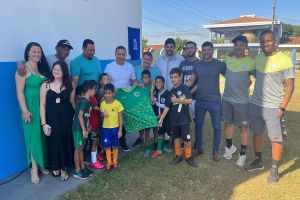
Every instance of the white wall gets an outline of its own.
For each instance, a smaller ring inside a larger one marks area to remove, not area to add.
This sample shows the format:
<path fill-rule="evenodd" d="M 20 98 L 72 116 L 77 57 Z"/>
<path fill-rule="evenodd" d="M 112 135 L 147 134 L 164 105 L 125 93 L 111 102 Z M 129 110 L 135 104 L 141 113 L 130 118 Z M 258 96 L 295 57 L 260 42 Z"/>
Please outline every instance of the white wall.
<path fill-rule="evenodd" d="M 100 59 L 114 59 L 114 48 L 119 45 L 124 45 L 127 49 L 128 45 L 127 26 L 141 28 L 141 0 L 11 0 L 0 2 L 0 62 L 16 61 L 22 59 L 26 45 L 31 41 L 35 41 L 41 44 L 46 55 L 55 53 L 54 47 L 60 39 L 68 39 L 74 48 L 70 55 L 70 59 L 80 54 L 83 40 L 87 38 L 91 39 L 95 42 L 96 48 L 96 56 Z"/>

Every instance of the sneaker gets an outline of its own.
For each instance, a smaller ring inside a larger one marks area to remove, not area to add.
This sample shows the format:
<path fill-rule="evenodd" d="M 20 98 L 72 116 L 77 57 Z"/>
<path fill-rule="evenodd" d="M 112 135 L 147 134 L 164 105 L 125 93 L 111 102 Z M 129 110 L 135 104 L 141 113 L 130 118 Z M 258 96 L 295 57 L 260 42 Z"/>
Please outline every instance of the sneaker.
<path fill-rule="evenodd" d="M 86 179 L 89 177 L 86 173 L 85 174 L 83 170 L 76 171 L 76 169 L 73 175 L 74 178 L 85 180 Z"/>
<path fill-rule="evenodd" d="M 126 143 L 122 144 L 120 144 L 120 146 L 123 150 L 123 151 L 127 152 L 131 151 L 130 150 Z"/>
<path fill-rule="evenodd" d="M 203 154 L 203 150 L 201 149 L 194 149 L 192 153 L 192 157 L 197 157 L 199 155 Z"/>
<path fill-rule="evenodd" d="M 165 146 L 162 148 L 162 152 L 168 153 L 172 153 L 173 151 L 174 150 Z"/>
<path fill-rule="evenodd" d="M 93 176 L 94 174 L 94 172 L 87 167 L 85 167 L 85 168 L 81 170 L 88 176 Z"/>
<path fill-rule="evenodd" d="M 193 157 L 189 157 L 191 158 L 187 158 L 186 161 L 189 166 L 194 167 L 198 167 L 198 166 Z"/>
<path fill-rule="evenodd" d="M 278 169 L 276 165 L 273 165 L 271 168 L 270 173 L 267 179 L 267 182 L 273 184 L 271 183 L 275 183 L 279 181 L 279 178 Z"/>
<path fill-rule="evenodd" d="M 182 160 L 182 156 L 175 156 L 174 158 L 170 163 L 171 165 L 175 165 L 181 162 Z"/>
<path fill-rule="evenodd" d="M 240 167 L 244 167 L 245 162 L 246 158 L 246 155 L 239 155 L 239 157 L 236 163 L 237 166 Z"/>
<path fill-rule="evenodd" d="M 147 158 L 150 156 L 151 152 L 151 150 L 147 148 L 144 152 L 144 157 Z"/>
<path fill-rule="evenodd" d="M 233 145 L 229 148 L 225 147 L 225 152 L 223 156 L 225 159 L 230 160 L 232 158 L 232 154 L 236 151 L 236 147 Z"/>
<path fill-rule="evenodd" d="M 213 161 L 217 162 L 221 160 L 220 159 L 219 156 L 218 151 L 213 151 L 213 157 L 212 155 Z"/>
<path fill-rule="evenodd" d="M 104 161 L 104 159 L 102 155 L 100 155 L 102 154 L 98 152 L 97 155 L 97 159 L 99 162 Z"/>
<path fill-rule="evenodd" d="M 119 166 L 117 162 L 116 161 L 113 165 L 113 169 L 119 169 L 120 166 Z"/>
<path fill-rule="evenodd" d="M 133 147 L 134 147 L 143 143 L 145 142 L 140 138 L 136 138 L 138 139 L 134 142 Z"/>
<path fill-rule="evenodd" d="M 262 161 L 259 159 L 255 159 L 251 164 L 246 167 L 246 170 L 251 171 L 260 170 L 264 170 L 264 166 Z"/>
<path fill-rule="evenodd" d="M 103 169 L 104 167 L 104 165 L 98 162 L 94 162 L 96 163 L 92 163 L 91 162 L 90 167 L 97 169 Z"/>
<path fill-rule="evenodd" d="M 162 155 L 162 152 L 157 150 L 155 150 L 150 156 L 150 158 L 156 158 Z"/>

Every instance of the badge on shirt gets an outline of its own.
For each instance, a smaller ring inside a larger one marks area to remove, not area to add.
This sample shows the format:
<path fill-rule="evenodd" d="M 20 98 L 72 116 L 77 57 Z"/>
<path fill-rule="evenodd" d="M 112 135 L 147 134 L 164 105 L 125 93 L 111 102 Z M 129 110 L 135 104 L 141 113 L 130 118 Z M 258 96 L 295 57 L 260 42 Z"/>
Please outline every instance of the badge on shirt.
<path fill-rule="evenodd" d="M 242 69 L 245 70 L 246 70 L 247 66 L 248 65 L 243 64 L 245 65 L 242 65 Z"/>
<path fill-rule="evenodd" d="M 134 92 L 134 96 L 137 97 L 141 96 L 140 95 L 140 93 L 138 92 Z"/>
<path fill-rule="evenodd" d="M 165 102 L 165 98 L 161 98 L 161 103 L 164 104 Z"/>
<path fill-rule="evenodd" d="M 180 96 L 182 95 L 182 91 L 177 91 L 177 95 Z"/>

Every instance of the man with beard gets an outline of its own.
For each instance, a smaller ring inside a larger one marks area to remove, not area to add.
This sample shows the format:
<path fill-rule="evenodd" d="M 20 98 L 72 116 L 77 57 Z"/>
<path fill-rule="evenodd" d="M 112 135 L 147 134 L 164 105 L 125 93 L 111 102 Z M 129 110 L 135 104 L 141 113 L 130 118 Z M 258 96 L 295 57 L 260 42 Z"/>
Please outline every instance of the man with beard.
<path fill-rule="evenodd" d="M 165 55 L 161 55 L 158 59 L 155 65 L 155 67 L 159 70 L 161 75 L 165 78 L 165 85 L 167 90 L 171 90 L 172 89 L 172 85 L 169 74 L 172 68 L 178 68 L 180 65 L 185 59 L 181 56 L 175 53 L 175 46 L 176 48 L 175 40 L 171 38 L 168 38 L 165 42 L 164 47 L 165 51 Z"/>
<path fill-rule="evenodd" d="M 259 37 L 260 42 L 260 46 L 263 52 L 256 57 L 256 79 L 254 91 L 252 98 L 250 100 L 249 111 L 250 129 L 253 133 L 253 140 L 255 155 L 255 159 L 247 168 L 248 171 L 260 170 L 264 169 L 262 158 L 263 144 L 264 138 L 263 133 L 266 125 L 268 134 L 271 141 L 272 153 L 272 166 L 270 170 L 270 174 L 266 180 L 270 183 L 276 183 L 279 179 L 278 169 L 279 167 L 279 163 L 282 157 L 283 147 L 283 142 L 281 124 L 281 119 L 292 96 L 294 89 L 294 80 L 295 74 L 291 58 L 276 49 L 275 44 L 275 36 L 273 31 L 267 30 L 261 33 Z"/>
<path fill-rule="evenodd" d="M 193 157 L 199 155 L 203 153 L 203 127 L 206 113 L 209 112 L 214 131 L 213 144 L 213 161 L 219 161 L 219 155 L 218 157 L 220 143 L 221 139 L 221 104 L 220 83 L 219 78 L 220 74 L 224 75 L 226 71 L 226 65 L 222 62 L 212 57 L 214 51 L 212 42 L 204 42 L 202 45 L 202 60 L 201 60 L 194 64 L 193 72 L 190 78 L 186 83 L 187 86 L 192 87 L 197 79 L 197 84 L 195 112 L 195 123 L 196 121 L 195 130 L 195 145 L 193 153 Z"/>
<path fill-rule="evenodd" d="M 85 39 L 82 46 L 83 53 L 77 57 L 71 62 L 70 71 L 72 79 L 73 87 L 76 88 L 76 87 L 81 85 L 84 81 L 89 80 L 94 80 L 98 82 L 99 75 L 101 74 L 101 68 L 100 63 L 98 59 L 95 55 L 95 48 L 94 43 L 93 41 L 89 39 Z"/>
<path fill-rule="evenodd" d="M 192 74 L 195 63 L 196 63 L 200 60 L 196 57 L 197 48 L 197 44 L 196 43 L 192 41 L 188 41 L 185 45 L 186 54 L 187 60 L 183 61 L 180 66 L 181 71 L 182 69 L 183 75 L 183 82 L 185 85 L 187 81 L 188 81 Z M 189 105 L 190 111 L 192 115 L 193 119 L 195 119 L 195 110 L 196 92 L 197 86 L 196 84 L 197 80 L 194 85 L 191 87 L 190 88 L 192 96 L 192 103 L 193 104 Z"/>

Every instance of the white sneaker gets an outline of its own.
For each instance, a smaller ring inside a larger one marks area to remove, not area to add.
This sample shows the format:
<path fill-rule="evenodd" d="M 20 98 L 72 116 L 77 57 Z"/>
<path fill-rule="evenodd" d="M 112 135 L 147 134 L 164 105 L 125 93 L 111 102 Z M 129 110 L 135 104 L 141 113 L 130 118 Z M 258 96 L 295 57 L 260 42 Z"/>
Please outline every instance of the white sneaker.
<path fill-rule="evenodd" d="M 223 156 L 224 158 L 229 160 L 230 159 L 232 158 L 232 154 L 236 151 L 236 147 L 233 145 L 228 149 L 229 148 L 225 147 L 225 152 Z"/>
<path fill-rule="evenodd" d="M 239 157 L 236 164 L 237 164 L 238 167 L 244 167 L 245 162 L 246 158 L 246 155 L 239 155 Z"/>

